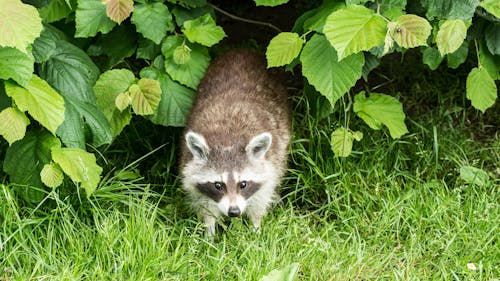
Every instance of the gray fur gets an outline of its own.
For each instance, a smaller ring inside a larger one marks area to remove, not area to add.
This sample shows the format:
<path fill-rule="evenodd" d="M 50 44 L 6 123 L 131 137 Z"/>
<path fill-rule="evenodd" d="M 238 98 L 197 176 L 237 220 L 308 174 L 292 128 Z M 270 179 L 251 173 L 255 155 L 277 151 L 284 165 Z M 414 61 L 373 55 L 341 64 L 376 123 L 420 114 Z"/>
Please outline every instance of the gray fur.
<path fill-rule="evenodd" d="M 182 143 L 181 168 L 183 186 L 190 198 L 192 205 L 203 217 L 209 233 L 213 234 L 215 227 L 215 219 L 221 215 L 227 215 L 227 209 L 238 205 L 243 213 L 247 214 L 256 226 L 260 225 L 260 220 L 276 197 L 275 187 L 279 184 L 286 168 L 286 157 L 290 138 L 291 110 L 286 89 L 266 68 L 264 58 L 250 51 L 239 50 L 230 52 L 214 60 L 209 67 L 199 86 L 196 98 L 186 125 L 185 137 Z M 215 190 L 216 181 L 225 184 L 222 190 Z"/>

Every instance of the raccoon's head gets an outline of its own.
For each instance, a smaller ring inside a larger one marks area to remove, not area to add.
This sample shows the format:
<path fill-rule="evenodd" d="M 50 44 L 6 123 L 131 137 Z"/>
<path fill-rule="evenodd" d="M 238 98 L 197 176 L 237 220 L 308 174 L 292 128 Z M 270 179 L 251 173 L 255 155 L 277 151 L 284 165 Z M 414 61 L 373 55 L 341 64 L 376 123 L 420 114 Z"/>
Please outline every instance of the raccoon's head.
<path fill-rule="evenodd" d="M 194 192 L 217 206 L 218 211 L 227 216 L 237 217 L 244 213 L 249 201 L 262 194 L 267 190 L 274 192 L 276 170 L 266 156 L 272 144 L 272 136 L 268 131 L 252 137 L 248 143 L 222 147 L 209 147 L 204 137 L 197 133 L 190 131 L 185 136 L 186 145 L 193 158 L 188 161 L 183 169 L 184 185 L 190 192 Z"/>

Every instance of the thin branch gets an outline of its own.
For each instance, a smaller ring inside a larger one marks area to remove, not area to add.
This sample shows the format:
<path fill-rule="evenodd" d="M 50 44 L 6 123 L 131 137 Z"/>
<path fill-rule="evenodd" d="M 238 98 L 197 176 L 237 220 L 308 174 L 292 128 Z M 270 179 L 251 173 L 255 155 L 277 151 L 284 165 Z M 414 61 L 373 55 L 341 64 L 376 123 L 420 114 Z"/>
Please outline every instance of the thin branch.
<path fill-rule="evenodd" d="M 269 27 L 273 29 L 278 32 L 282 32 L 281 29 L 270 23 L 253 20 L 242 18 L 225 11 L 214 5 L 210 3 L 207 3 L 207 5 L 211 7 L 215 10 L 226 16 L 235 20 L 236 20 L 253 24 L 262 25 Z"/>

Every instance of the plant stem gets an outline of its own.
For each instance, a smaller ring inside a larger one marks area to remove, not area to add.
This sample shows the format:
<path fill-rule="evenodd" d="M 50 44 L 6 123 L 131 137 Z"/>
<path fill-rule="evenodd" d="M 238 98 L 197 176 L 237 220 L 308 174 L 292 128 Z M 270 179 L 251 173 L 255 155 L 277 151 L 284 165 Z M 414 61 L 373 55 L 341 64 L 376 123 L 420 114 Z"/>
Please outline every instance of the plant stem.
<path fill-rule="evenodd" d="M 253 24 L 262 25 L 267 26 L 277 31 L 278 32 L 282 32 L 281 29 L 270 23 L 253 20 L 242 18 L 225 11 L 218 7 L 210 3 L 207 3 L 207 5 L 211 7 L 215 10 L 223 14 L 228 17 L 233 19 L 236 20 Z"/>

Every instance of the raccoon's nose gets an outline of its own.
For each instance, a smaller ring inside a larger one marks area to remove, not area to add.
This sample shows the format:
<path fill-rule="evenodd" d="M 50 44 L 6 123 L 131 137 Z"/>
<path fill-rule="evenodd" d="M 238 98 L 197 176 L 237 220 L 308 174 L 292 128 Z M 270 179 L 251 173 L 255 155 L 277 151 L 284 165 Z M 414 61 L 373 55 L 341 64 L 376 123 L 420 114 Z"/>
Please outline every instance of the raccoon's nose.
<path fill-rule="evenodd" d="M 230 208 L 229 206 L 228 212 L 228 216 L 231 217 L 239 217 L 241 213 L 240 209 L 238 207 L 232 206 Z"/>

